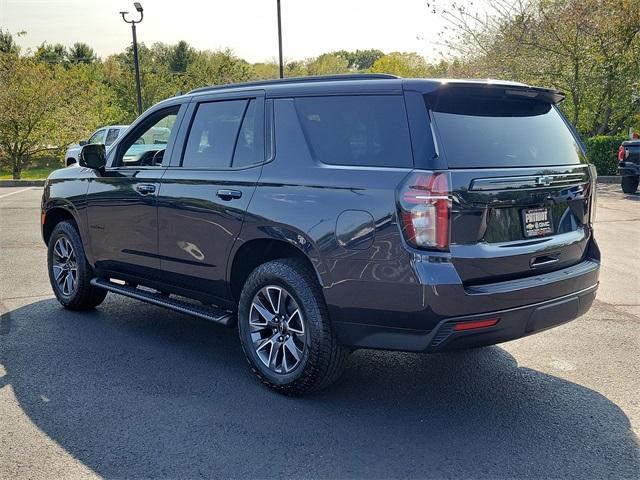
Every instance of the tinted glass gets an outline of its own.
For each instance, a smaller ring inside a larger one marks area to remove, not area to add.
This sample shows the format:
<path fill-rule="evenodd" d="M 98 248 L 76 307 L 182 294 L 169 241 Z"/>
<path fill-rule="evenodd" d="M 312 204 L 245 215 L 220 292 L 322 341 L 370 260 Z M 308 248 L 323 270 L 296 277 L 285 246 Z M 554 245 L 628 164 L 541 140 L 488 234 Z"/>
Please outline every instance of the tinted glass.
<path fill-rule="evenodd" d="M 257 105 L 255 100 L 250 100 L 245 112 L 235 148 L 233 160 L 233 168 L 240 168 L 261 163 L 264 159 L 264 151 L 261 126 L 257 113 Z"/>
<path fill-rule="evenodd" d="M 179 106 L 153 115 L 144 122 L 141 128 L 136 129 L 136 133 L 127 136 L 121 147 L 126 150 L 118 165 L 130 167 L 139 166 L 149 167 L 162 166 L 164 159 L 164 153 L 175 125 Z"/>
<path fill-rule="evenodd" d="M 559 165 L 580 163 L 582 154 L 571 132 L 558 112 L 552 104 L 531 100 L 522 100 L 499 98 L 479 98 L 470 96 L 441 95 L 441 97 L 428 99 L 428 103 L 432 106 L 433 114 L 448 164 L 450 168 L 485 167 L 510 167 Z"/>
<path fill-rule="evenodd" d="M 307 141 L 316 160 L 329 164 L 360 166 L 412 167 L 413 163 L 406 113 L 402 96 L 368 96 L 301 97 L 295 100 L 297 110 Z"/>
<path fill-rule="evenodd" d="M 107 134 L 106 139 L 105 145 L 111 145 L 117 138 L 119 134 L 119 129 L 110 129 Z"/>
<path fill-rule="evenodd" d="M 247 100 L 233 100 L 216 102 L 203 103 L 198 106 L 190 131 L 184 154 L 182 165 L 188 168 L 226 169 L 230 168 L 238 132 L 247 104 Z"/>

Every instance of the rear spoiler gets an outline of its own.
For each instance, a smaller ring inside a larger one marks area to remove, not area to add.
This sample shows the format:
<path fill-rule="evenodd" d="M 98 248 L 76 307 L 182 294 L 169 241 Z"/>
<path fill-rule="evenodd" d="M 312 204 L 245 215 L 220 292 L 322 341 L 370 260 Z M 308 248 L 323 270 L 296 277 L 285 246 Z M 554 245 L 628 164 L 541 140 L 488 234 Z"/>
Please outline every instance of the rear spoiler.
<path fill-rule="evenodd" d="M 508 96 L 521 97 L 534 99 L 550 103 L 557 104 L 561 102 L 565 99 L 565 95 L 563 92 L 556 90 L 537 87 L 519 87 L 515 88 L 509 87 L 505 89 L 505 95 Z"/>
<path fill-rule="evenodd" d="M 441 80 L 433 86 L 431 91 L 423 92 L 428 95 L 437 95 L 442 94 L 448 91 L 457 91 L 464 90 L 468 94 L 472 95 L 483 91 L 487 94 L 501 96 L 536 100 L 547 103 L 556 104 L 562 102 L 565 98 L 565 94 L 561 91 L 553 89 L 541 87 L 535 87 L 520 83 L 494 80 L 479 81 L 477 80 Z"/>

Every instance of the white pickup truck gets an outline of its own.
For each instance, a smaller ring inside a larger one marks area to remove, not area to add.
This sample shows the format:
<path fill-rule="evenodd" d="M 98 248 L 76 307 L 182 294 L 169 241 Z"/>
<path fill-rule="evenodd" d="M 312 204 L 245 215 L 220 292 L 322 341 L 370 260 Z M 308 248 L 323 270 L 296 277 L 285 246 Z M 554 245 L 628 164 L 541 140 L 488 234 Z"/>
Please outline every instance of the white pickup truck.
<path fill-rule="evenodd" d="M 81 140 L 78 144 L 74 144 L 69 146 L 65 155 L 65 162 L 66 166 L 73 164 L 78 162 L 78 156 L 82 147 L 87 144 L 96 143 L 100 143 L 108 147 L 128 128 L 128 125 L 111 125 L 102 127 L 97 130 L 90 136 L 88 140 Z"/>

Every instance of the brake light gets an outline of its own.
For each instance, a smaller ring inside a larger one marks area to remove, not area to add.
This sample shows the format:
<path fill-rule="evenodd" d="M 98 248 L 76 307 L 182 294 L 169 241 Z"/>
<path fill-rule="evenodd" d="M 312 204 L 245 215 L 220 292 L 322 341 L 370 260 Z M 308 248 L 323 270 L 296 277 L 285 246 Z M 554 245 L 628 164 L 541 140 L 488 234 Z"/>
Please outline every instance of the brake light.
<path fill-rule="evenodd" d="M 451 204 L 449 175 L 445 172 L 414 172 L 407 179 L 400 188 L 399 198 L 401 225 L 406 241 L 413 246 L 420 248 L 427 248 L 445 250 L 449 247 L 449 229 Z"/>
<path fill-rule="evenodd" d="M 618 160 L 619 162 L 623 161 L 625 154 L 625 150 L 623 146 L 622 145 L 619 147 L 618 154 Z"/>
<path fill-rule="evenodd" d="M 589 211 L 589 224 L 592 225 L 594 224 L 596 216 L 597 200 L 597 172 L 596 168 L 593 164 L 589 164 L 590 178 L 590 188 Z"/>

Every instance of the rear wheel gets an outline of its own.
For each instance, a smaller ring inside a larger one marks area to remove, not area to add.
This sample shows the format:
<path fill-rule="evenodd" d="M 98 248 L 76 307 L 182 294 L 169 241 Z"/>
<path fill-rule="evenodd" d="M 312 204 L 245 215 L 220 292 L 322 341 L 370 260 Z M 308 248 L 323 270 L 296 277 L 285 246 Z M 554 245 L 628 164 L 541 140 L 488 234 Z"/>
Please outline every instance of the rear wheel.
<path fill-rule="evenodd" d="M 637 190 L 639 183 L 639 176 L 623 176 L 621 179 L 621 183 L 622 191 L 626 194 L 634 194 Z"/>
<path fill-rule="evenodd" d="M 326 306 L 316 279 L 305 263 L 295 259 L 283 259 L 269 262 L 257 267 L 248 278 L 241 294 L 238 313 L 239 333 L 243 350 L 252 370 L 263 383 L 273 389 L 286 394 L 300 394 L 320 389 L 334 382 L 343 371 L 349 350 L 338 342 L 331 328 Z"/>
<path fill-rule="evenodd" d="M 48 268 L 50 281 L 55 295 L 59 302 L 66 308 L 72 310 L 84 310 L 93 308 L 103 302 L 108 291 L 94 287 L 90 283 L 94 273 L 86 259 L 81 239 L 74 223 L 66 220 L 57 224 L 54 228 L 48 243 Z"/>

